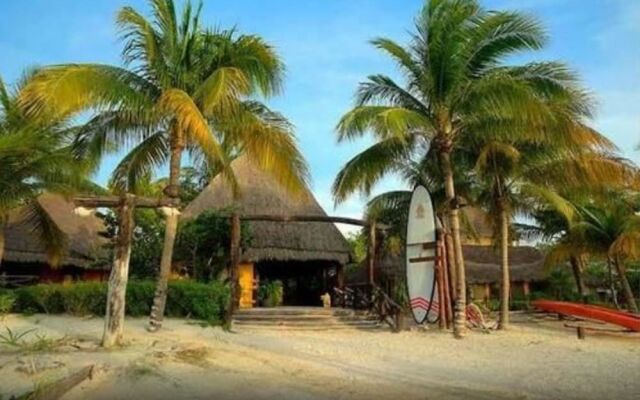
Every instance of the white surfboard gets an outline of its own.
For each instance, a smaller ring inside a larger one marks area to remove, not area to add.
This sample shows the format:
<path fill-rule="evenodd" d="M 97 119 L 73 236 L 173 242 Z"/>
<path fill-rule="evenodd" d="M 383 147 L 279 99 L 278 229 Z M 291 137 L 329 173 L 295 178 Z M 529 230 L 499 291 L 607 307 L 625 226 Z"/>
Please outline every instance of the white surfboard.
<path fill-rule="evenodd" d="M 410 204 L 407 226 L 406 251 L 406 274 L 408 291 L 411 309 L 415 320 L 419 325 L 425 321 L 434 322 L 438 316 L 438 297 L 435 272 L 437 248 L 436 239 L 436 220 L 430 194 L 424 186 L 417 186 L 413 192 Z"/>

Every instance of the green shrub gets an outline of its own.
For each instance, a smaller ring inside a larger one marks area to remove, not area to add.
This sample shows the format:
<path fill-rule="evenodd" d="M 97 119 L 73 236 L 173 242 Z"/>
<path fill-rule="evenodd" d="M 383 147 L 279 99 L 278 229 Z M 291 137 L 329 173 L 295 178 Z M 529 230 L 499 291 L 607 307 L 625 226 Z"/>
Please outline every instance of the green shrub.
<path fill-rule="evenodd" d="M 3 293 L 5 294 L 0 294 L 0 319 L 4 318 L 7 314 L 11 312 L 13 307 L 15 303 L 15 298 L 13 294 L 7 293 Z"/>
<path fill-rule="evenodd" d="M 52 314 L 67 313 L 75 315 L 104 315 L 106 308 L 107 284 L 100 282 L 80 282 L 71 284 L 41 284 L 23 287 L 10 291 L 10 295 L 15 298 L 14 311 L 22 313 L 47 313 Z M 188 317 L 207 321 L 210 324 L 217 324 L 221 321 L 230 298 L 230 291 L 227 285 L 219 282 L 201 283 L 186 280 L 169 282 L 166 315 L 173 317 Z M 126 300 L 126 314 L 132 316 L 144 316 L 149 314 L 153 300 L 155 289 L 155 282 L 149 281 L 130 281 L 127 287 Z"/>
<path fill-rule="evenodd" d="M 263 305 L 267 307 L 273 307 L 280 306 L 283 301 L 283 283 L 277 279 L 273 281 L 267 281 L 261 284 L 258 290 L 258 301 Z"/>

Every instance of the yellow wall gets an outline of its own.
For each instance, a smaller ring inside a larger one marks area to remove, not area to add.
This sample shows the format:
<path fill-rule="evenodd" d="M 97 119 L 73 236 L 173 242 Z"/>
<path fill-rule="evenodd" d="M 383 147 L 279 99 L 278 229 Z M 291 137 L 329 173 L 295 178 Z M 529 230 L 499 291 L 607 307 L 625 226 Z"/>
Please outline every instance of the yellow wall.
<path fill-rule="evenodd" d="M 240 299 L 239 308 L 251 308 L 254 306 L 254 302 L 253 293 L 255 288 L 254 269 L 254 265 L 251 263 L 241 263 L 238 267 L 238 273 L 240 288 Z"/>

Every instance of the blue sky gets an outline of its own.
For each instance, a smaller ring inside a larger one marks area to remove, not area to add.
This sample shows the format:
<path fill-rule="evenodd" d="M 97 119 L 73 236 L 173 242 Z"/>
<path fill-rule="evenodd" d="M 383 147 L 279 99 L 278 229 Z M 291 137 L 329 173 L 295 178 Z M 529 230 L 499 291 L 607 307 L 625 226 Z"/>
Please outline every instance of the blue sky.
<path fill-rule="evenodd" d="M 340 166 L 369 143 L 367 139 L 352 143 L 337 145 L 333 126 L 351 104 L 355 87 L 370 73 L 396 74 L 393 65 L 366 42 L 373 37 L 384 36 L 403 42 L 422 3 L 418 0 L 205 0 L 202 21 L 205 25 L 224 27 L 236 26 L 241 32 L 260 34 L 278 49 L 287 65 L 286 87 L 284 94 L 268 103 L 282 112 L 295 124 L 301 147 L 311 167 L 313 178 L 312 189 L 328 213 L 349 216 L 359 216 L 365 199 L 356 196 L 334 210 L 329 187 Z M 563 60 L 580 72 L 587 86 L 592 89 L 599 103 L 599 111 L 592 124 L 615 141 L 625 155 L 639 163 L 640 154 L 632 149 L 640 140 L 640 0 L 485 0 L 482 5 L 491 9 L 516 9 L 528 12 L 541 19 L 551 35 L 551 41 L 545 50 L 522 58 Z M 118 41 L 113 21 L 117 10 L 125 4 L 144 11 L 148 9 L 144 0 L 0 0 L 0 76 L 12 83 L 26 66 L 71 62 L 94 62 L 118 64 L 121 45 Z M 105 161 L 97 179 L 104 182 L 114 164 L 115 156 Z M 380 183 L 377 191 L 403 186 L 393 176 Z"/>

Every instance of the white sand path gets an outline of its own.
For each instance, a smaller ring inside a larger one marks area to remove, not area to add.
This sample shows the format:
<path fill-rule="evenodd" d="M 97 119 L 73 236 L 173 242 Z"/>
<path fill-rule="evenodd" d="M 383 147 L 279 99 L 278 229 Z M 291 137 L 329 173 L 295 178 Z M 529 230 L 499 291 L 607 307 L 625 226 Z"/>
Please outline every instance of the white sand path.
<path fill-rule="evenodd" d="M 287 398 L 304 399 L 450 399 L 600 399 L 604 398 L 637 399 L 640 394 L 640 338 L 588 337 L 586 341 L 578 341 L 573 333 L 556 322 L 517 324 L 509 332 L 471 333 L 465 340 L 455 340 L 449 334 L 436 331 L 399 333 L 355 331 L 296 332 L 267 330 L 227 333 L 218 328 L 204 328 L 184 320 L 167 320 L 161 333 L 151 334 L 144 331 L 146 319 L 128 319 L 126 329 L 128 344 L 125 348 L 109 351 L 96 348 L 102 329 L 102 319 L 36 315 L 31 317 L 11 316 L 0 324 L 0 333 L 8 326 L 15 331 L 36 328 L 38 333 L 53 338 L 65 335 L 86 340 L 79 348 L 63 348 L 48 354 L 18 354 L 0 348 L 0 392 L 6 397 L 18 394 L 89 364 L 97 364 L 100 370 L 93 379 L 82 384 L 67 394 L 64 399 L 139 399 L 143 398 L 174 399 L 186 398 L 277 399 Z M 63 366 L 32 375 L 17 371 L 18 363 L 35 359 L 42 364 L 57 362 Z"/>

